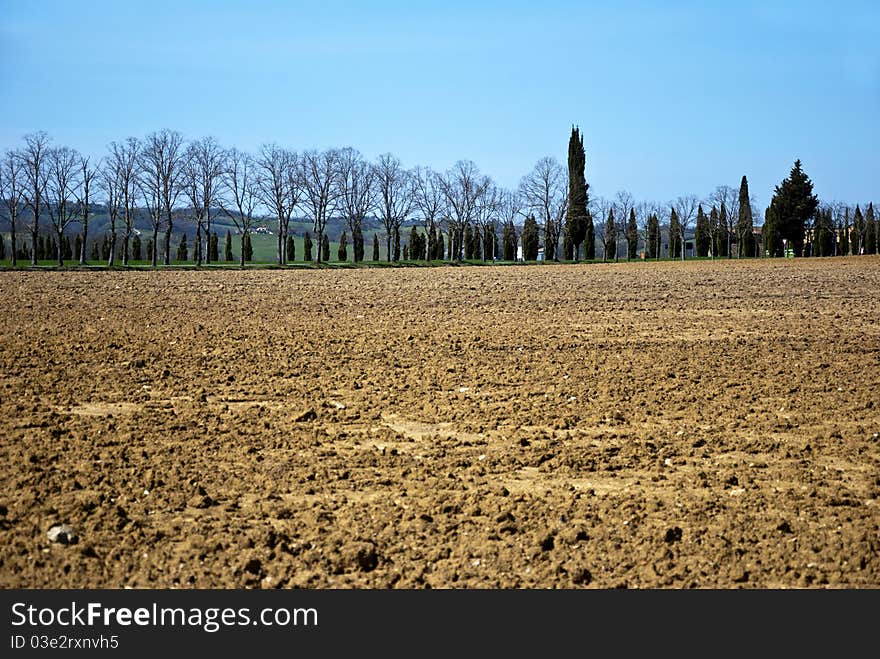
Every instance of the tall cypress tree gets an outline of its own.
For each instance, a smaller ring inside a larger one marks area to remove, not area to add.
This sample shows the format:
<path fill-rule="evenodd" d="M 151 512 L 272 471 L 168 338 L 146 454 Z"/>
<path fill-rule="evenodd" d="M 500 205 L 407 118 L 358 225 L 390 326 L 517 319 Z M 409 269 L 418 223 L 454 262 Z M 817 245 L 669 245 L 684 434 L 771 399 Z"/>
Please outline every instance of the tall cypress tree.
<path fill-rule="evenodd" d="M 346 231 L 343 230 L 340 236 L 337 254 L 338 261 L 343 262 L 347 261 L 347 236 Z"/>
<path fill-rule="evenodd" d="M 233 262 L 232 243 L 231 234 L 229 230 L 227 230 L 226 235 L 225 244 L 224 257 L 226 262 Z"/>
<path fill-rule="evenodd" d="M 177 261 L 188 261 L 188 248 L 186 238 L 186 234 L 183 234 L 180 242 L 178 246 L 177 255 Z"/>
<path fill-rule="evenodd" d="M 445 246 L 443 234 L 442 230 L 438 230 L 436 243 L 437 255 L 437 260 L 442 260 L 445 255 Z M 488 247 L 484 245 L 484 248 L 487 252 Z"/>
<path fill-rule="evenodd" d="M 378 262 L 379 260 L 379 246 L 378 235 L 374 233 L 372 260 Z"/>
<path fill-rule="evenodd" d="M 287 260 L 291 261 L 295 260 L 295 239 L 292 233 L 288 235 L 286 241 L 286 247 L 285 251 Z"/>
<path fill-rule="evenodd" d="M 534 215 L 530 214 L 526 218 L 524 223 L 521 237 L 523 254 L 524 261 L 533 261 L 537 260 L 539 243 L 539 230 L 537 222 Z"/>
<path fill-rule="evenodd" d="M 327 263 L 330 259 L 330 249 L 329 240 L 326 233 L 324 233 L 322 238 L 321 253 L 321 260 Z"/>
<path fill-rule="evenodd" d="M 584 247 L 583 251 L 585 260 L 595 260 L 595 228 L 593 218 L 591 212 L 587 209 L 586 218 L 586 223 L 584 235 Z"/>
<path fill-rule="evenodd" d="M 393 234 L 392 248 L 393 250 L 393 259 L 395 262 L 400 261 L 401 255 L 401 244 L 399 228 L 398 226 L 395 226 Z"/>
<path fill-rule="evenodd" d="M 801 162 L 798 158 L 792 168 L 789 176 L 776 186 L 766 218 L 765 225 L 765 248 L 770 255 L 781 255 L 783 242 L 793 249 L 795 255 L 801 255 L 805 236 L 805 224 L 814 214 L 818 205 L 818 199 L 813 193 L 813 184 L 802 168 Z"/>
<path fill-rule="evenodd" d="M 569 143 L 568 154 L 569 193 L 564 230 L 564 237 L 568 242 L 566 258 L 579 258 L 580 246 L 584 242 L 591 219 L 587 214 L 588 192 L 588 185 L 585 180 L 585 153 L 583 143 L 583 137 L 580 133 L 578 127 L 572 127 Z"/>
<path fill-rule="evenodd" d="M 473 253 L 473 232 L 470 223 L 466 223 L 464 230 L 464 256 L 465 260 L 471 260 L 474 258 Z"/>
<path fill-rule="evenodd" d="M 638 231 L 634 209 L 631 209 L 629 218 L 627 223 L 625 235 L 627 243 L 627 258 L 630 260 L 637 258 L 638 248 Z"/>
<path fill-rule="evenodd" d="M 739 194 L 739 213 L 736 226 L 737 238 L 737 251 L 738 257 L 748 257 L 750 258 L 755 256 L 755 244 L 753 230 L 753 219 L 747 178 L 744 174 L 742 178 Z"/>
<path fill-rule="evenodd" d="M 697 257 L 704 257 L 708 256 L 711 244 L 711 239 L 708 221 L 701 204 L 698 207 L 698 212 L 695 227 L 695 234 L 694 238 Z"/>
<path fill-rule="evenodd" d="M 669 228 L 669 257 L 674 259 L 676 258 L 680 258 L 682 245 L 681 242 L 681 230 L 678 216 L 674 208 L 671 209 Z"/>
<path fill-rule="evenodd" d="M 131 259 L 137 261 L 142 259 L 141 249 L 142 251 L 140 236 L 136 233 L 132 239 L 131 255 Z"/>
<path fill-rule="evenodd" d="M 708 226 L 709 224 L 709 231 L 711 243 L 711 254 L 714 259 L 718 256 L 717 247 L 721 230 L 718 211 L 714 204 L 710 212 Z"/>
<path fill-rule="evenodd" d="M 649 218 L 647 227 L 646 258 L 651 258 L 660 259 L 660 241 L 661 243 L 659 220 L 656 213 L 652 213 Z"/>
<path fill-rule="evenodd" d="M 857 205 L 855 211 L 853 219 L 853 224 L 850 233 L 850 254 L 857 255 L 861 253 L 861 238 L 865 229 L 865 225 L 864 218 L 860 209 L 859 205 Z"/>
<path fill-rule="evenodd" d="M 362 230 L 359 224 L 354 227 L 352 237 L 354 262 L 363 262 L 365 255 L 364 238 Z"/>
<path fill-rule="evenodd" d="M 304 236 L 304 249 L 303 260 L 306 262 L 310 262 L 313 260 L 313 256 L 312 252 L 313 248 L 313 243 L 309 232 L 306 232 Z"/>
<path fill-rule="evenodd" d="M 609 252 L 613 250 L 615 253 L 611 255 L 616 258 L 616 230 L 613 207 L 609 211 L 605 225 L 604 233 L 603 256 L 603 261 L 607 261 L 609 256 Z"/>
<path fill-rule="evenodd" d="M 722 201 L 719 213 L 719 230 L 717 240 L 717 250 L 715 253 L 719 256 L 725 256 L 732 259 L 730 247 L 731 232 L 728 227 L 728 214 L 726 204 Z"/>

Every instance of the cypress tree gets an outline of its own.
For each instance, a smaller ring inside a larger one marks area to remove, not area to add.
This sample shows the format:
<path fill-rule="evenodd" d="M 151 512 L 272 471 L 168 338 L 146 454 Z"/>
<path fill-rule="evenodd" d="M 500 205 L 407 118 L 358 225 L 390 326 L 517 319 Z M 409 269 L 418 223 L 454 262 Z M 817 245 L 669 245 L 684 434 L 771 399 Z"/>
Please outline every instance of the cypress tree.
<path fill-rule="evenodd" d="M 627 242 L 627 258 L 630 260 L 637 258 L 638 248 L 638 231 L 634 209 L 631 209 L 629 218 L 626 229 L 625 235 Z"/>
<path fill-rule="evenodd" d="M 313 260 L 313 256 L 312 252 L 313 248 L 313 243 L 309 232 L 306 232 L 304 238 L 304 251 L 303 260 L 307 262 L 311 262 Z"/>
<path fill-rule="evenodd" d="M 132 240 L 131 257 L 132 260 L 141 260 L 141 240 L 139 235 L 135 234 Z"/>
<path fill-rule="evenodd" d="M 436 245 L 437 253 L 437 260 L 442 260 L 445 255 L 445 246 L 444 241 L 443 234 L 442 230 L 438 230 Z M 483 249 L 489 249 L 485 248 L 485 244 Z"/>
<path fill-rule="evenodd" d="M 473 260 L 474 257 L 473 252 L 473 232 L 470 223 L 466 223 L 464 231 L 464 256 L 465 260 Z"/>
<path fill-rule="evenodd" d="M 564 242 L 567 238 L 568 249 L 564 246 L 564 258 L 579 258 L 580 247 L 586 237 L 588 222 L 587 206 L 588 202 L 588 185 L 585 180 L 585 153 L 583 143 L 583 137 L 580 133 L 578 127 L 572 127 L 568 150 L 569 193 L 568 204 L 563 234 Z"/>
<path fill-rule="evenodd" d="M 711 236 L 710 234 L 708 220 L 700 204 L 698 207 L 698 211 L 695 228 L 695 243 L 696 255 L 699 257 L 708 257 L 711 244 Z"/>
<path fill-rule="evenodd" d="M 393 236 L 393 259 L 395 262 L 400 260 L 401 254 L 401 245 L 399 227 L 395 225 Z"/>
<path fill-rule="evenodd" d="M 783 241 L 794 250 L 795 255 L 801 255 L 805 236 L 805 224 L 814 214 L 818 205 L 818 199 L 813 193 L 813 184 L 807 175 L 803 172 L 800 160 L 796 160 L 789 176 L 776 186 L 766 219 L 769 236 L 765 241 L 769 253 L 776 255 L 781 254 Z"/>
<path fill-rule="evenodd" d="M 518 239 L 516 230 L 512 220 L 507 220 L 502 226 L 502 259 L 506 261 L 512 261 L 516 260 L 517 252 Z"/>
<path fill-rule="evenodd" d="M 530 214 L 526 217 L 523 228 L 521 237 L 523 254 L 524 261 L 537 261 L 539 245 L 539 230 L 537 222 L 534 216 Z"/>
<path fill-rule="evenodd" d="M 286 241 L 286 252 L 287 260 L 291 261 L 295 260 L 295 240 L 293 234 L 288 234 Z"/>
<path fill-rule="evenodd" d="M 209 243 L 210 260 L 215 263 L 219 261 L 219 237 L 215 230 L 215 232 L 212 232 Z"/>
<path fill-rule="evenodd" d="M 100 259 L 103 261 L 107 261 L 109 258 L 109 238 L 107 234 L 104 234 L 101 245 L 101 250 Z"/>
<path fill-rule="evenodd" d="M 432 226 L 430 230 L 427 231 L 427 260 L 436 260 L 436 227 Z"/>
<path fill-rule="evenodd" d="M 327 262 L 330 260 L 330 249 L 329 240 L 325 232 L 322 238 L 322 246 L 321 251 L 322 261 Z"/>
<path fill-rule="evenodd" d="M 839 221 L 839 225 L 837 228 L 837 250 L 836 254 L 839 256 L 845 256 L 848 252 L 849 242 L 848 238 L 849 224 L 849 208 L 845 209 L 843 219 Z"/>
<path fill-rule="evenodd" d="M 669 257 L 675 259 L 681 257 L 681 246 L 680 223 L 676 212 L 674 208 L 672 208 L 670 216 L 669 231 Z"/>
<path fill-rule="evenodd" d="M 722 201 L 719 213 L 719 230 L 717 234 L 715 249 L 714 253 L 718 256 L 732 258 L 730 247 L 731 234 L 728 228 L 728 212 L 725 202 Z"/>
<path fill-rule="evenodd" d="M 92 246 L 91 253 L 90 257 L 92 261 L 99 261 L 100 257 L 98 242 L 97 240 L 92 240 Z"/>
<path fill-rule="evenodd" d="M 584 237 L 584 259 L 589 260 L 595 260 L 595 229 L 593 219 L 591 212 L 587 209 L 586 218 L 586 223 Z"/>
<path fill-rule="evenodd" d="M 374 234 L 373 247 L 373 261 L 377 263 L 380 259 L 379 243 L 378 236 L 375 232 Z"/>
<path fill-rule="evenodd" d="M 243 246 L 245 258 L 245 261 L 249 262 L 253 260 L 253 249 L 250 234 L 246 232 L 243 237 Z"/>
<path fill-rule="evenodd" d="M 363 262 L 365 256 L 364 236 L 360 225 L 357 225 L 353 231 L 352 239 L 353 245 L 353 254 L 354 262 Z"/>
<path fill-rule="evenodd" d="M 232 245 L 231 234 L 229 230 L 227 230 L 225 239 L 224 258 L 225 262 L 232 262 L 233 260 Z"/>
<path fill-rule="evenodd" d="M 716 207 L 713 205 L 710 212 L 708 224 L 709 228 L 711 251 L 711 256 L 714 258 L 718 256 L 717 250 L 718 240 L 721 229 L 719 222 L 719 215 Z"/>
<path fill-rule="evenodd" d="M 859 205 L 857 205 L 855 211 L 852 229 L 850 232 L 850 254 L 857 255 L 861 253 L 861 237 L 865 229 L 865 225 L 864 218 L 860 209 Z"/>
<path fill-rule="evenodd" d="M 408 243 L 409 247 L 408 253 L 409 259 L 417 260 L 422 258 L 419 248 L 420 240 L 420 236 L 414 224 L 411 229 Z"/>
<path fill-rule="evenodd" d="M 2 234 L 0 234 L 0 259 L 5 259 L 6 255 L 6 251 L 4 239 Z"/>
<path fill-rule="evenodd" d="M 865 238 L 865 254 L 874 254 L 878 253 L 878 225 L 874 215 L 873 203 L 869 203 L 865 216 L 866 229 Z"/>
<path fill-rule="evenodd" d="M 61 242 L 62 260 L 69 260 L 73 258 L 73 252 L 70 241 L 69 235 L 65 234 L 61 237 Z"/>
<path fill-rule="evenodd" d="M 746 257 L 750 258 L 755 256 L 755 245 L 753 233 L 753 219 L 747 178 L 744 174 L 741 181 L 741 185 L 739 193 L 739 213 L 736 226 L 737 240 L 737 251 L 738 257 Z"/>
<path fill-rule="evenodd" d="M 605 225 L 604 239 L 603 243 L 603 261 L 608 261 L 609 251 L 614 250 L 615 254 L 612 256 L 616 256 L 616 230 L 613 207 L 609 211 Z"/>
<path fill-rule="evenodd" d="M 660 232 L 659 221 L 656 213 L 652 213 L 648 220 L 647 233 L 646 258 L 652 258 L 659 259 L 660 255 Z"/>
<path fill-rule="evenodd" d="M 153 245 L 152 238 L 148 238 L 146 250 L 146 258 L 148 261 L 152 261 L 153 249 Z M 102 249 L 102 260 L 106 260 L 103 256 L 103 246 Z"/>
<path fill-rule="evenodd" d="M 563 235 L 563 260 L 571 261 L 574 260 L 574 247 L 572 239 L 570 232 L 566 229 Z"/>
<path fill-rule="evenodd" d="M 409 259 L 409 246 L 405 243 L 402 247 L 402 255 L 403 261 L 408 261 Z"/>
<path fill-rule="evenodd" d="M 347 236 L 346 231 L 343 230 L 340 236 L 337 254 L 338 261 L 343 262 L 347 261 Z"/>
<path fill-rule="evenodd" d="M 81 254 L 82 244 L 82 239 L 81 234 L 77 233 L 74 239 L 74 245 L 73 247 L 74 253 L 78 255 Z M 1 254 L 0 258 L 4 258 Z"/>
<path fill-rule="evenodd" d="M 188 261 L 188 250 L 186 238 L 186 234 L 183 234 L 180 241 L 177 252 L 177 261 Z"/>

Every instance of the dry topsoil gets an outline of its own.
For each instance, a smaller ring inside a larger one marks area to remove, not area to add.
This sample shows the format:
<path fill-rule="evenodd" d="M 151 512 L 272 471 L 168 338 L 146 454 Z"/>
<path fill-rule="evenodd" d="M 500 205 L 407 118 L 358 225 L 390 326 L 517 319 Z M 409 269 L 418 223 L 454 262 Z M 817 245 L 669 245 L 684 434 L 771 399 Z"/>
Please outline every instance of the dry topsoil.
<path fill-rule="evenodd" d="M 880 257 L 834 259 L 296 271 L 1 272 L 4 313 L 0 319 L 0 587 L 360 588 L 676 588 L 880 588 Z"/>

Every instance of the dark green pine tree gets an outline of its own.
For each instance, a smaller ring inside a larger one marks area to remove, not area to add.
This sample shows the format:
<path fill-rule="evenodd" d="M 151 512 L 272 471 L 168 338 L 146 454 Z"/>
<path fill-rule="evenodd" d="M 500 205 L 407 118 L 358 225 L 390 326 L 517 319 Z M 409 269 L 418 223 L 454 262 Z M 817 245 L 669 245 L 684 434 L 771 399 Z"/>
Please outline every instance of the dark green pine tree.
<path fill-rule="evenodd" d="M 578 127 L 572 127 L 568 150 L 569 193 L 565 224 L 563 229 L 564 251 L 564 259 L 579 258 L 580 248 L 586 237 L 588 222 L 587 206 L 588 202 L 588 185 L 585 180 L 585 153 L 583 143 L 583 137 L 580 133 Z"/>
<path fill-rule="evenodd" d="M 311 262 L 313 259 L 313 243 L 309 232 L 306 232 L 304 236 L 304 249 L 303 260 L 306 262 Z"/>
<path fill-rule="evenodd" d="M 497 256 L 496 237 L 494 223 L 486 223 L 483 228 L 483 260 L 492 260 Z"/>
<path fill-rule="evenodd" d="M 215 263 L 219 261 L 219 237 L 217 233 L 213 232 L 211 236 L 210 243 L 210 255 L 211 261 Z"/>
<path fill-rule="evenodd" d="M 436 227 L 432 227 L 427 230 L 427 255 L 426 259 L 430 261 L 436 260 Z"/>
<path fill-rule="evenodd" d="M 507 220 L 502 226 L 502 259 L 506 261 L 515 261 L 517 257 L 517 241 L 518 239 L 516 230 L 512 220 Z"/>
<path fill-rule="evenodd" d="M 295 261 L 295 240 L 293 234 L 288 234 L 286 241 L 286 257 L 288 261 Z"/>
<path fill-rule="evenodd" d="M 878 234 L 878 224 L 874 214 L 873 204 L 869 202 L 865 216 L 866 227 L 865 240 L 865 254 L 878 254 Z"/>
<path fill-rule="evenodd" d="M 186 237 L 186 234 L 183 234 L 179 243 L 177 251 L 177 261 L 188 261 L 188 249 Z"/>
<path fill-rule="evenodd" d="M 420 235 L 415 225 L 413 225 L 409 237 L 409 258 L 413 260 L 418 260 L 422 259 L 422 256 L 420 248 Z"/>
<path fill-rule="evenodd" d="M 330 249 L 329 240 L 326 233 L 322 236 L 322 244 L 321 253 L 323 262 L 328 262 L 330 259 Z"/>
<path fill-rule="evenodd" d="M 104 234 L 102 241 L 101 248 L 101 255 L 100 257 L 102 261 L 109 261 L 110 243 L 109 235 Z"/>
<path fill-rule="evenodd" d="M 231 234 L 229 230 L 227 230 L 226 234 L 224 254 L 224 258 L 226 262 L 233 262 L 232 243 Z"/>
<path fill-rule="evenodd" d="M 595 260 L 595 230 L 593 218 L 591 212 L 588 210 L 586 214 L 586 220 L 584 236 L 584 245 L 583 252 L 585 260 Z"/>
<path fill-rule="evenodd" d="M 75 254 L 77 254 L 77 260 L 81 252 L 82 246 L 82 237 L 78 232 L 75 236 L 73 249 Z M 4 258 L 4 254 L 0 254 L 0 259 Z"/>
<path fill-rule="evenodd" d="M 474 260 L 481 260 L 483 256 L 483 249 L 481 237 L 481 233 L 479 227 L 475 226 L 473 233 L 473 256 Z"/>
<path fill-rule="evenodd" d="M 631 209 L 625 232 L 625 236 L 627 243 L 627 256 L 628 260 L 636 259 L 638 255 L 638 242 L 639 238 L 638 231 L 634 209 Z"/>
<path fill-rule="evenodd" d="M 716 239 L 716 243 L 713 249 L 713 253 L 720 257 L 726 257 L 731 258 L 730 242 L 732 238 L 731 233 L 728 227 L 728 212 L 725 202 L 722 201 L 719 213 L 719 228 Z"/>
<path fill-rule="evenodd" d="M 535 216 L 531 214 L 526 217 L 523 227 L 521 237 L 523 256 L 524 261 L 536 261 L 538 256 L 539 244 L 539 229 Z"/>
<path fill-rule="evenodd" d="M 861 253 L 861 238 L 865 229 L 865 221 L 859 206 L 857 204 L 854 215 L 852 227 L 850 233 L 850 254 L 857 255 Z"/>
<path fill-rule="evenodd" d="M 343 230 L 340 236 L 339 241 L 337 253 L 337 257 L 338 261 L 343 262 L 347 262 L 347 236 L 346 231 Z"/>
<path fill-rule="evenodd" d="M 395 225 L 394 230 L 392 244 L 393 255 L 393 259 L 395 262 L 400 261 L 401 255 L 401 244 L 399 227 Z"/>
<path fill-rule="evenodd" d="M 610 255 L 612 258 L 616 257 L 616 228 L 613 207 L 609 211 L 604 230 L 603 261 L 607 261 L 609 257 L 610 252 L 615 252 Z"/>
<path fill-rule="evenodd" d="M 352 237 L 353 249 L 353 256 L 354 262 L 360 262 L 364 261 L 365 253 L 364 237 L 360 225 L 357 225 L 353 231 Z"/>
<path fill-rule="evenodd" d="M 443 234 L 442 230 L 438 230 L 436 244 L 436 260 L 443 260 L 445 256 L 445 246 Z M 485 242 L 484 245 L 485 248 Z"/>
<path fill-rule="evenodd" d="M 91 261 L 99 261 L 100 257 L 98 242 L 97 240 L 92 240 L 92 247 L 90 257 Z"/>
<path fill-rule="evenodd" d="M 153 245 L 152 238 L 148 238 L 146 248 L 146 260 L 152 262 L 153 249 Z M 102 243 L 102 253 L 101 260 L 106 260 L 103 255 L 104 250 L 104 246 Z M 105 242 L 106 244 L 106 237 Z"/>
<path fill-rule="evenodd" d="M 378 235 L 374 233 L 372 260 L 377 263 L 380 259 L 379 244 Z"/>
<path fill-rule="evenodd" d="M 646 258 L 660 259 L 660 249 L 661 239 L 659 221 L 656 213 L 652 213 L 648 220 L 647 231 Z"/>
<path fill-rule="evenodd" d="M 698 207 L 698 212 L 695 227 L 695 234 L 694 238 L 697 257 L 708 257 L 711 245 L 711 237 L 709 229 L 709 222 L 700 204 Z"/>
<path fill-rule="evenodd" d="M 464 231 L 464 256 L 465 260 L 473 260 L 474 257 L 473 252 L 473 232 L 470 223 L 466 223 Z"/>
<path fill-rule="evenodd" d="M 69 235 L 65 234 L 61 237 L 62 253 L 62 260 L 69 260 L 73 258 L 73 252 L 70 241 Z"/>
<path fill-rule="evenodd" d="M 714 204 L 710 212 L 708 224 L 710 237 L 710 247 L 711 255 L 714 259 L 718 256 L 717 247 L 721 230 L 718 211 Z"/>
<path fill-rule="evenodd" d="M 140 236 L 137 234 L 135 234 L 132 240 L 131 253 L 131 259 L 135 261 L 141 260 L 142 256 L 142 249 Z"/>
<path fill-rule="evenodd" d="M 801 256 L 804 242 L 806 222 L 813 216 L 818 205 L 818 199 L 813 193 L 813 184 L 807 175 L 803 172 L 800 160 L 796 160 L 789 176 L 776 186 L 765 221 L 765 248 L 770 256 L 782 255 L 783 243 L 793 250 L 795 255 Z"/>
<path fill-rule="evenodd" d="M 253 261 L 253 248 L 251 238 L 249 233 L 244 233 L 244 247 L 245 261 L 249 262 Z"/>
<path fill-rule="evenodd" d="M 681 241 L 680 224 L 678 216 L 674 208 L 672 208 L 670 213 L 669 232 L 669 257 L 675 259 L 680 258 L 682 245 Z"/>
<path fill-rule="evenodd" d="M 753 220 L 747 177 L 743 175 L 739 195 L 739 213 L 736 226 L 737 240 L 737 248 L 738 256 L 750 258 L 756 256 L 756 247 L 753 230 Z"/>

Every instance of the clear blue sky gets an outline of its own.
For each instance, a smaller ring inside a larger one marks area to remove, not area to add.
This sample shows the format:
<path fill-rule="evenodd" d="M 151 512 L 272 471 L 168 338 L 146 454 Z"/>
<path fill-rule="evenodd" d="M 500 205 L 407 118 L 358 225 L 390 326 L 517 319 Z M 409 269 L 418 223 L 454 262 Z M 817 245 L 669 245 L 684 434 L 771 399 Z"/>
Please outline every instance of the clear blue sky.
<path fill-rule="evenodd" d="M 584 132 L 591 193 L 610 197 L 623 188 L 641 200 L 666 201 L 681 194 L 708 195 L 719 183 L 737 187 L 744 173 L 761 208 L 798 157 L 822 198 L 855 202 L 880 201 L 880 2 L 534 2 L 403 1 L 361 2 L 98 0 L 82 1 L 0 0 L 0 148 L 16 146 L 23 134 L 42 128 L 57 141 L 98 156 L 110 141 L 167 127 L 193 138 L 211 134 L 227 145 L 253 150 L 269 140 L 298 149 L 351 145 L 371 158 L 390 150 L 408 166 L 423 164 L 444 170 L 458 159 L 471 159 L 504 186 L 514 186 L 541 156 L 552 155 L 565 162 L 570 125 L 577 123 Z"/>

